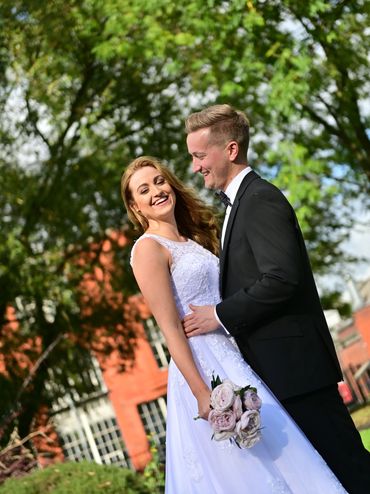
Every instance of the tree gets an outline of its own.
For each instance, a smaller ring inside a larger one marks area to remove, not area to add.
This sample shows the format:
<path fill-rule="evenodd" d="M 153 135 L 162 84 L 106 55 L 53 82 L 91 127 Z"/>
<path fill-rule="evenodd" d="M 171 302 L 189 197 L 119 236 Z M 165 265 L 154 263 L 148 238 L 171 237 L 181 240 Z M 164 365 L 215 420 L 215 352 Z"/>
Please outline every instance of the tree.
<path fill-rule="evenodd" d="M 9 414 L 28 369 L 55 341 L 59 342 L 43 361 L 28 388 L 22 392 L 19 422 L 22 435 L 27 433 L 38 405 L 51 402 L 44 385 L 51 373 L 66 387 L 68 373 L 78 375 L 76 355 L 91 349 L 104 355 L 117 347 L 122 356 L 122 365 L 133 356 L 135 337 L 135 312 L 126 302 L 135 289 L 128 265 L 128 252 L 133 233 L 128 227 L 119 195 L 119 178 L 127 162 L 139 154 L 149 154 L 163 158 L 186 180 L 188 173 L 183 124 L 185 114 L 211 103 L 227 101 L 248 112 L 253 130 L 250 162 L 284 189 L 298 212 L 316 272 L 326 269 L 342 258 L 341 243 L 352 221 L 348 204 L 354 195 L 367 198 L 369 173 L 369 116 L 362 105 L 368 94 L 369 4 L 363 1 L 315 0 L 306 4 L 298 1 L 192 0 L 183 4 L 162 0 L 50 0 L 4 0 L 0 6 L 0 113 L 0 183 L 1 187 L 0 272 L 1 384 L 4 391 L 2 414 Z M 88 298 L 83 288 L 92 278 L 98 289 L 96 299 Z"/>
<path fill-rule="evenodd" d="M 209 103 L 227 101 L 246 111 L 252 121 L 252 140 L 251 163 L 284 189 L 297 211 L 309 248 L 315 272 L 323 272 L 343 258 L 341 246 L 353 221 L 351 199 L 362 196 L 365 208 L 368 204 L 370 169 L 369 113 L 366 106 L 369 90 L 369 42 L 368 27 L 370 6 L 366 1 L 316 0 L 304 3 L 297 0 L 247 1 L 194 0 L 183 5 L 157 0 L 151 3 L 153 10 L 140 21 L 149 31 L 164 40 L 160 50 L 153 52 L 153 58 L 162 58 L 162 72 L 178 73 L 182 83 L 191 90 L 193 107 L 200 108 Z M 98 50 L 108 61 L 125 36 L 124 31 L 119 29 L 120 20 L 112 20 L 110 36 Z M 145 7 L 138 2 L 137 8 L 146 13 Z M 171 46 L 178 48 L 174 57 Z M 107 5 L 118 3 L 113 0 Z"/>
<path fill-rule="evenodd" d="M 1 414 L 6 423 L 17 401 L 19 429 L 22 436 L 28 433 L 33 417 L 39 406 L 51 402 L 44 384 L 52 376 L 68 389 L 68 376 L 78 376 L 80 356 L 86 349 L 108 354 L 114 349 L 121 353 L 123 366 L 133 355 L 135 339 L 135 312 L 129 310 L 128 297 L 134 290 L 134 285 L 127 273 L 127 249 L 117 230 L 122 230 L 126 239 L 131 239 L 131 232 L 125 228 L 119 190 L 119 177 L 130 157 L 144 151 L 159 155 L 175 155 L 168 144 L 182 122 L 173 120 L 177 113 L 176 94 L 170 90 L 174 76 L 161 76 L 159 62 L 151 59 L 150 53 L 142 54 L 142 32 L 131 28 L 130 19 L 121 18 L 128 39 L 107 62 L 97 52 L 103 49 L 102 33 L 109 30 L 109 22 L 114 13 L 107 11 L 104 2 L 63 2 L 58 0 L 46 3 L 37 1 L 3 2 L 1 6 L 3 59 L 1 102 L 1 124 L 0 177 L 3 194 L 0 201 L 2 221 L 0 249 L 1 271 L 0 327 L 3 335 L 1 353 L 2 388 L 4 392 Z M 57 340 L 58 344 L 44 359 L 20 397 L 18 393 L 31 365 Z M 95 295 L 89 299 L 84 287 L 92 278 L 97 288 Z M 129 15 L 132 2 L 122 2 L 123 12 Z M 158 124 L 152 125 L 153 117 L 161 115 Z"/>

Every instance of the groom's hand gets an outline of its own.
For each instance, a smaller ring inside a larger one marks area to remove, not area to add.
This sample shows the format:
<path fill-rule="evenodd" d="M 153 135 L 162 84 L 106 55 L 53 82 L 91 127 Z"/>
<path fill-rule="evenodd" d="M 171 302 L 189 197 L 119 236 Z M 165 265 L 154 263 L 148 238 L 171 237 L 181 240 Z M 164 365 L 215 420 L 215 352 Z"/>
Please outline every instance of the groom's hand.
<path fill-rule="evenodd" d="M 190 303 L 189 307 L 193 312 L 189 314 L 184 317 L 183 322 L 184 331 L 187 337 L 190 337 L 210 332 L 218 328 L 219 324 L 215 316 L 214 311 L 214 306 L 195 306 Z"/>

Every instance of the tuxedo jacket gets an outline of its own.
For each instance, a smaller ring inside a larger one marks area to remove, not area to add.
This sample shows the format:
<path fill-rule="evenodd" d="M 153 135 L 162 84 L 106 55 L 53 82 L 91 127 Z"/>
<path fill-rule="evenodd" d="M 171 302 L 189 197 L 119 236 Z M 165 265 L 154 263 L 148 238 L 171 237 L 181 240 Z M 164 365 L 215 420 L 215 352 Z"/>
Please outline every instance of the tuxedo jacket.
<path fill-rule="evenodd" d="M 220 288 L 222 300 L 216 308 L 220 320 L 235 339 L 245 359 L 266 383 L 280 400 L 314 391 L 336 383 L 343 379 L 332 339 L 323 313 L 301 231 L 293 209 L 280 190 L 252 171 L 243 179 L 230 213 L 220 259 Z"/>

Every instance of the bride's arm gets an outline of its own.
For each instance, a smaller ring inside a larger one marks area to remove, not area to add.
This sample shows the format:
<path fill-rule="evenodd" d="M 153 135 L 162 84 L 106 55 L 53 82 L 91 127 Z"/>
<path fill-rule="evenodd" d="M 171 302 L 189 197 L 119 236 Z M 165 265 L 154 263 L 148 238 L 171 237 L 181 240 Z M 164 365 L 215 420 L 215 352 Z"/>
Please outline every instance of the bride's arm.
<path fill-rule="evenodd" d="M 210 390 L 202 378 L 197 368 L 187 339 L 184 333 L 177 311 L 172 288 L 169 268 L 170 254 L 166 249 L 153 239 L 145 238 L 136 245 L 132 261 L 132 265 L 135 277 L 142 293 L 165 338 L 170 353 L 176 365 L 186 380 L 193 394 L 198 401 L 198 410 L 200 417 L 208 418 L 210 399 Z"/>

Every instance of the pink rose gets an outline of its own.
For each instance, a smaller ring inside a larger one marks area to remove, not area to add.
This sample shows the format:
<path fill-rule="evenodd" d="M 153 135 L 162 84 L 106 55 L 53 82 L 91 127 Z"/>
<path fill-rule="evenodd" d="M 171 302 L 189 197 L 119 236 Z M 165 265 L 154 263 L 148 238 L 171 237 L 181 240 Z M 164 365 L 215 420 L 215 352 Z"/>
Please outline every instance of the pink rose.
<path fill-rule="evenodd" d="M 214 388 L 211 394 L 211 405 L 214 410 L 222 411 L 226 410 L 232 406 L 235 399 L 235 395 L 232 384 L 230 382 L 226 382 L 219 385 Z"/>
<path fill-rule="evenodd" d="M 244 412 L 239 420 L 236 425 L 236 431 L 238 435 L 242 438 L 248 436 L 254 435 L 259 429 L 261 424 L 260 419 L 260 415 L 258 411 L 254 410 L 249 410 Z"/>
<path fill-rule="evenodd" d="M 237 436 L 235 439 L 238 444 L 241 448 L 250 448 L 254 446 L 261 438 L 260 427 L 260 416 L 259 411 L 254 410 L 244 412 L 240 419 L 237 423 L 235 428 Z"/>
<path fill-rule="evenodd" d="M 261 438 L 261 434 L 258 430 L 255 434 L 241 438 L 239 437 L 236 438 L 237 443 L 241 448 L 245 449 L 253 447 L 260 439 Z"/>
<path fill-rule="evenodd" d="M 222 411 L 217 410 L 213 409 L 208 416 L 208 420 L 214 432 L 213 439 L 218 441 L 230 438 L 234 435 L 234 431 L 236 423 L 236 416 L 232 410 Z"/>
<path fill-rule="evenodd" d="M 223 383 L 229 383 L 232 387 L 235 390 L 233 391 L 238 391 L 242 389 L 241 386 L 239 386 L 232 382 L 230 379 L 226 378 L 227 379 L 224 379 Z"/>
<path fill-rule="evenodd" d="M 252 390 L 247 390 L 244 394 L 243 399 L 243 403 L 246 409 L 251 410 L 258 410 L 260 409 L 262 405 L 262 401 L 257 394 L 257 393 Z"/>

